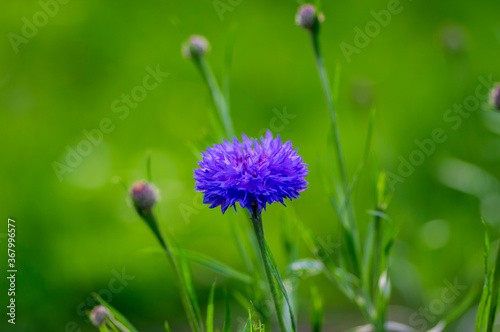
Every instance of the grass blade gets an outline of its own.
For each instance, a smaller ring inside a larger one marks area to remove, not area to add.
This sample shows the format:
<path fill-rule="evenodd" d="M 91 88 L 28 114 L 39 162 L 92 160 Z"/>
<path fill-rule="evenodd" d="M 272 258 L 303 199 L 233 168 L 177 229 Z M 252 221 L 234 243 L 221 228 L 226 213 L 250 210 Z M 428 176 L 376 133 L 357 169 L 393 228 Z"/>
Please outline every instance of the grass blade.
<path fill-rule="evenodd" d="M 312 332 L 320 332 L 322 328 L 324 320 L 324 304 L 318 292 L 317 288 L 315 286 L 311 286 L 310 290 L 311 296 L 311 311 L 310 318 L 311 322 Z"/>
<path fill-rule="evenodd" d="M 277 271 L 276 263 L 268 245 L 267 246 L 267 242 L 265 242 L 266 253 L 267 259 L 269 259 L 271 263 L 271 265 L 270 263 L 272 273 L 274 276 L 287 303 L 291 320 L 291 324 L 292 332 L 296 331 L 295 318 L 293 311 L 292 305 L 287 293 L 286 289 L 284 285 L 278 270 Z"/>
<path fill-rule="evenodd" d="M 242 331 L 243 332 L 251 332 L 253 330 L 252 327 L 252 321 L 253 309 L 249 308 L 248 311 L 248 319 Z"/>
<path fill-rule="evenodd" d="M 197 321 L 199 327 L 203 326 L 201 314 L 196 294 L 193 285 L 192 279 L 192 275 L 188 260 L 181 249 L 177 247 L 177 255 L 179 259 L 180 264 L 181 276 L 183 279 L 184 287 L 186 288 L 190 301 L 195 313 Z"/>
<path fill-rule="evenodd" d="M 226 310 L 225 315 L 225 319 L 224 326 L 222 332 L 231 332 L 231 319 L 230 310 L 229 297 L 228 293 L 227 288 L 224 288 L 225 309 Z"/>
<path fill-rule="evenodd" d="M 206 327 L 206 331 L 209 332 L 213 332 L 214 328 L 214 297 L 215 293 L 216 281 L 214 281 L 211 287 L 209 295 L 207 308 Z"/>
<path fill-rule="evenodd" d="M 252 278 L 247 274 L 238 271 L 206 255 L 192 251 L 187 251 L 187 249 L 184 253 L 186 257 L 192 262 L 196 263 L 225 276 L 242 282 L 248 284 L 252 283 Z"/>

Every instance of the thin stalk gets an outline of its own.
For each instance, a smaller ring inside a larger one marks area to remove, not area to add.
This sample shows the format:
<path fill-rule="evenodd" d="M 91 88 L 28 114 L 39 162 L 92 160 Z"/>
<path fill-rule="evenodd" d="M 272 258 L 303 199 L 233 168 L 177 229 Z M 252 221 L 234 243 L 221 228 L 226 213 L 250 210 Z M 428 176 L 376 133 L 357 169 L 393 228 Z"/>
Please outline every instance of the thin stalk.
<path fill-rule="evenodd" d="M 194 62 L 195 63 L 209 89 L 216 108 L 222 121 L 225 131 L 229 138 L 234 136 L 234 130 L 231 119 L 229 111 L 229 107 L 227 102 L 209 66 L 204 57 L 196 58 Z"/>
<path fill-rule="evenodd" d="M 160 243 L 162 247 L 165 251 L 170 264 L 172 269 L 174 273 L 174 277 L 176 284 L 177 288 L 180 290 L 181 300 L 187 315 L 188 321 L 193 332 L 200 332 L 204 330 L 199 323 L 192 303 L 185 284 L 181 281 L 183 280 L 173 253 L 170 247 L 161 232 L 153 212 L 150 210 L 148 211 L 142 211 L 141 215 L 155 235 L 157 239 Z"/>
<path fill-rule="evenodd" d="M 375 216 L 375 252 L 374 273 L 374 286 L 375 294 L 378 287 L 378 281 L 380 277 L 380 268 L 381 246 L 381 241 L 382 243 L 381 236 L 381 219 L 379 216 Z"/>
<path fill-rule="evenodd" d="M 343 193 L 344 195 L 343 199 L 347 203 L 348 207 L 346 214 L 351 221 L 350 224 L 356 250 L 356 254 L 359 255 L 359 242 L 352 203 L 350 197 L 350 193 L 347 176 L 340 138 L 339 128 L 336 113 L 334 107 L 333 97 L 327 72 L 325 66 L 320 46 L 319 37 L 319 26 L 318 26 L 310 32 L 312 44 L 315 60 L 323 91 L 325 95 L 330 117 L 332 123 L 334 143 L 336 151 L 337 159 L 341 177 Z M 358 264 L 359 264 L 358 258 L 355 258 L 356 270 L 360 271 Z M 345 204 L 341 204 L 342 207 Z"/>
<path fill-rule="evenodd" d="M 311 33 L 311 37 L 315 59 L 323 90 L 325 95 L 330 117 L 333 126 L 334 138 L 334 142 L 337 153 L 337 157 L 343 185 L 344 192 L 347 191 L 348 184 L 347 177 L 340 139 L 336 114 L 333 103 L 333 96 L 331 92 L 331 88 L 320 47 L 319 38 L 319 34 L 317 30 L 313 30 Z"/>
<path fill-rule="evenodd" d="M 251 214 L 252 221 L 254 228 L 255 233 L 257 238 L 262 259 L 264 264 L 266 274 L 271 291 L 274 302 L 275 308 L 277 313 L 279 325 L 282 332 L 287 332 L 286 325 L 284 319 L 283 312 L 281 304 L 282 304 L 279 294 L 277 290 L 273 275 L 271 271 L 271 263 L 266 253 L 266 249 L 264 237 L 264 232 L 261 215 L 255 210 Z"/>

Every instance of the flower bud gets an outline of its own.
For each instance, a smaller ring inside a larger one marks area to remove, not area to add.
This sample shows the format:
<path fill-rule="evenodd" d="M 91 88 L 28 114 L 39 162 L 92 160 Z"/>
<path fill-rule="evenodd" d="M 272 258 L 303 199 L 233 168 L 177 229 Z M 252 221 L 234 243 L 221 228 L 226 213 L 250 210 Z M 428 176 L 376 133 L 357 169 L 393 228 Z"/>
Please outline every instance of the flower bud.
<path fill-rule="evenodd" d="M 198 35 L 192 35 L 188 40 L 182 47 L 182 53 L 186 59 L 196 59 L 204 56 L 210 49 L 210 45 L 205 37 Z"/>
<path fill-rule="evenodd" d="M 103 325 L 108 317 L 111 317 L 111 313 L 109 311 L 106 307 L 102 305 L 99 305 L 94 307 L 90 313 L 90 318 L 94 326 L 99 327 Z"/>
<path fill-rule="evenodd" d="M 157 203 L 158 199 L 158 195 L 157 191 L 155 187 L 143 181 L 137 181 L 133 186 L 130 192 L 133 199 L 136 209 L 143 211 L 149 211 Z"/>
<path fill-rule="evenodd" d="M 500 83 L 498 83 L 491 89 L 490 94 L 489 103 L 491 107 L 495 108 L 496 110 L 500 111 Z"/>
<path fill-rule="evenodd" d="M 296 24 L 304 28 L 309 30 L 313 30 L 320 23 L 324 21 L 324 15 L 321 13 L 317 13 L 316 7 L 311 4 L 307 4 L 300 7 L 297 13 L 296 18 Z"/>

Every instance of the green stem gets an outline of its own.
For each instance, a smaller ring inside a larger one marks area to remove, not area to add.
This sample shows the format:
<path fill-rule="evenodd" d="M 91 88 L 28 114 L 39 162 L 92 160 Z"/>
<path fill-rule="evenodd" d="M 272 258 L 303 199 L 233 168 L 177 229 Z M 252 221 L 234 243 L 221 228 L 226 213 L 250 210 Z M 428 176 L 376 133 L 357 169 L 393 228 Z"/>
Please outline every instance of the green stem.
<path fill-rule="evenodd" d="M 334 142 L 337 153 L 337 157 L 341 175 L 344 192 L 347 192 L 348 184 L 347 177 L 340 139 L 337 118 L 333 103 L 333 96 L 332 94 L 329 80 L 321 51 L 319 40 L 319 34 L 317 30 L 311 31 L 311 36 L 313 48 L 316 64 L 325 96 L 329 112 L 330 118 L 332 122 L 334 134 Z"/>
<path fill-rule="evenodd" d="M 378 287 L 378 283 L 380 276 L 380 268 L 381 246 L 381 219 L 379 216 L 375 216 L 375 252 L 374 273 L 374 286 L 375 294 Z"/>
<path fill-rule="evenodd" d="M 264 232 L 261 215 L 258 212 L 256 208 L 251 214 L 253 224 L 255 233 L 257 238 L 262 259 L 264 264 L 266 274 L 273 298 L 275 307 L 277 313 L 279 325 L 282 332 L 287 332 L 286 326 L 284 320 L 283 312 L 281 304 L 282 304 L 281 298 L 277 290 L 273 275 L 271 271 L 271 263 L 269 257 L 267 256 L 265 243 L 264 236 Z"/>
<path fill-rule="evenodd" d="M 339 128 L 336 113 L 334 107 L 333 97 L 327 72 L 324 63 L 319 40 L 319 26 L 318 26 L 310 32 L 315 61 L 325 97 L 332 125 L 334 137 L 334 141 L 337 157 L 338 166 L 339 166 L 344 196 L 343 198 L 348 206 L 346 214 L 351 221 L 350 224 L 352 234 L 354 241 L 354 245 L 356 249 L 356 254 L 359 255 L 359 240 L 355 220 L 354 210 L 350 196 L 350 192 L 348 184 L 347 176 L 340 138 Z M 355 269 L 360 271 L 358 258 L 353 257 L 353 261 L 355 265 Z M 344 203 L 339 206 L 343 207 Z M 341 208 L 341 212 L 345 209 Z"/>
<path fill-rule="evenodd" d="M 163 236 L 153 213 L 150 209 L 149 211 L 140 211 L 140 215 L 146 222 L 155 235 L 160 244 L 165 251 L 173 272 L 177 288 L 180 290 L 181 300 L 184 308 L 192 331 L 197 332 L 203 331 L 203 329 L 198 321 L 193 305 L 185 284 L 184 283 L 172 250 Z"/>
<path fill-rule="evenodd" d="M 204 57 L 199 57 L 201 58 L 193 59 L 209 89 L 216 108 L 222 121 L 228 139 L 234 137 L 234 131 L 229 111 L 229 106 L 223 94 L 220 89 L 214 76 L 209 66 Z"/>

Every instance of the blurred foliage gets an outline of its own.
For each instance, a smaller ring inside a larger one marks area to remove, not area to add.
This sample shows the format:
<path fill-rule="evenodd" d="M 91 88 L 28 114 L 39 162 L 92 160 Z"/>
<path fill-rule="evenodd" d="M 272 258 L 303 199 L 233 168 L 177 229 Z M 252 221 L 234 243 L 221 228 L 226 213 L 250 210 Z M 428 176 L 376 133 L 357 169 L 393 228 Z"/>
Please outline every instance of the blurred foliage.
<path fill-rule="evenodd" d="M 60 4 L 58 12 L 14 53 L 8 33 L 22 34 L 23 18 L 30 20 L 42 9 L 37 1 L 3 2 L 0 21 L 4 37 L 0 47 L 1 184 L 0 200 L 5 219 L 9 216 L 17 221 L 17 331 L 92 330 L 85 313 L 95 303 L 89 294 L 93 290 L 127 317 L 141 331 L 160 329 L 167 319 L 174 332 L 186 325 L 172 276 L 163 256 L 148 253 L 155 240 L 135 213 L 116 177 L 127 183 L 146 177 L 146 151 L 152 151 L 152 173 L 162 197 L 160 208 L 162 226 L 174 234 L 182 248 L 204 253 L 238 270 L 244 270 L 228 222 L 247 222 L 244 217 L 230 218 L 201 205 L 201 195 L 194 193 L 193 168 L 197 167 L 192 145 L 203 147 L 216 141 L 209 114 L 213 112 L 209 95 L 195 68 L 181 56 L 180 46 L 190 33 L 204 34 L 213 46 L 208 58 L 217 77 L 222 80 L 226 40 L 235 28 L 231 84 L 231 110 L 236 132 L 255 137 L 271 126 L 286 140 L 291 140 L 310 167 L 309 190 L 291 204 L 302 221 L 325 241 L 336 241 L 336 218 L 317 171 L 328 160 L 325 151 L 329 134 L 329 122 L 307 35 L 293 24 L 297 2 L 243 1 L 220 18 L 212 1 L 104 2 L 91 1 Z M 354 44 L 355 26 L 362 27 L 373 19 L 369 11 L 386 9 L 389 1 L 369 0 L 363 2 L 323 1 L 321 6 L 326 18 L 321 35 L 327 67 L 342 66 L 338 112 L 348 172 L 352 176 L 362 155 L 371 104 L 377 105 L 373 145 L 379 168 L 396 173 L 400 156 L 407 158 L 417 147 L 414 141 L 429 138 L 435 128 L 442 128 L 448 137 L 412 175 L 397 185 L 387 214 L 400 225 L 391 268 L 394 291 L 388 315 L 408 324 L 409 316 L 438 296 L 446 281 L 472 285 L 483 279 L 483 232 L 480 220 L 483 214 L 490 229 L 498 233 L 500 134 L 500 115 L 476 109 L 454 129 L 442 119 L 446 111 L 475 93 L 479 76 L 500 80 L 500 68 L 494 63 L 500 42 L 499 2 L 489 1 L 402 1 L 403 10 L 348 63 L 339 46 L 343 42 Z M 307 280 L 316 283 L 328 314 L 324 326 L 348 327 L 362 319 L 351 303 L 321 275 Z M 74 148 L 107 117 L 115 128 L 60 182 L 52 164 L 66 160 L 67 147 Z M 142 84 L 145 76 L 158 66 L 170 74 L 125 116 L 112 110 L 112 103 Z M 274 204 L 265 216 L 266 238 L 281 269 L 287 262 L 281 221 L 285 208 Z M 207 303 L 211 285 L 215 278 L 231 292 L 245 287 L 194 264 L 193 277 L 201 303 Z M 365 232 L 370 218 L 364 209 L 376 202 L 367 173 L 361 180 L 355 197 L 361 232 Z M 245 323 L 249 313 L 231 296 L 233 326 Z M 215 296 L 215 326 L 224 325 L 224 299 L 218 287 Z M 457 324 L 456 331 L 471 331 L 475 320 L 468 315 Z M 299 321 L 307 321 L 308 302 L 299 312 Z M 301 287 L 299 296 L 309 297 L 309 287 Z M 6 247 L 5 230 L 0 232 L 0 246 Z M 1 277 L 0 289 L 7 289 L 6 278 Z M 310 257 L 301 245 L 299 257 Z M 279 119 L 285 111 L 294 118 Z"/>

